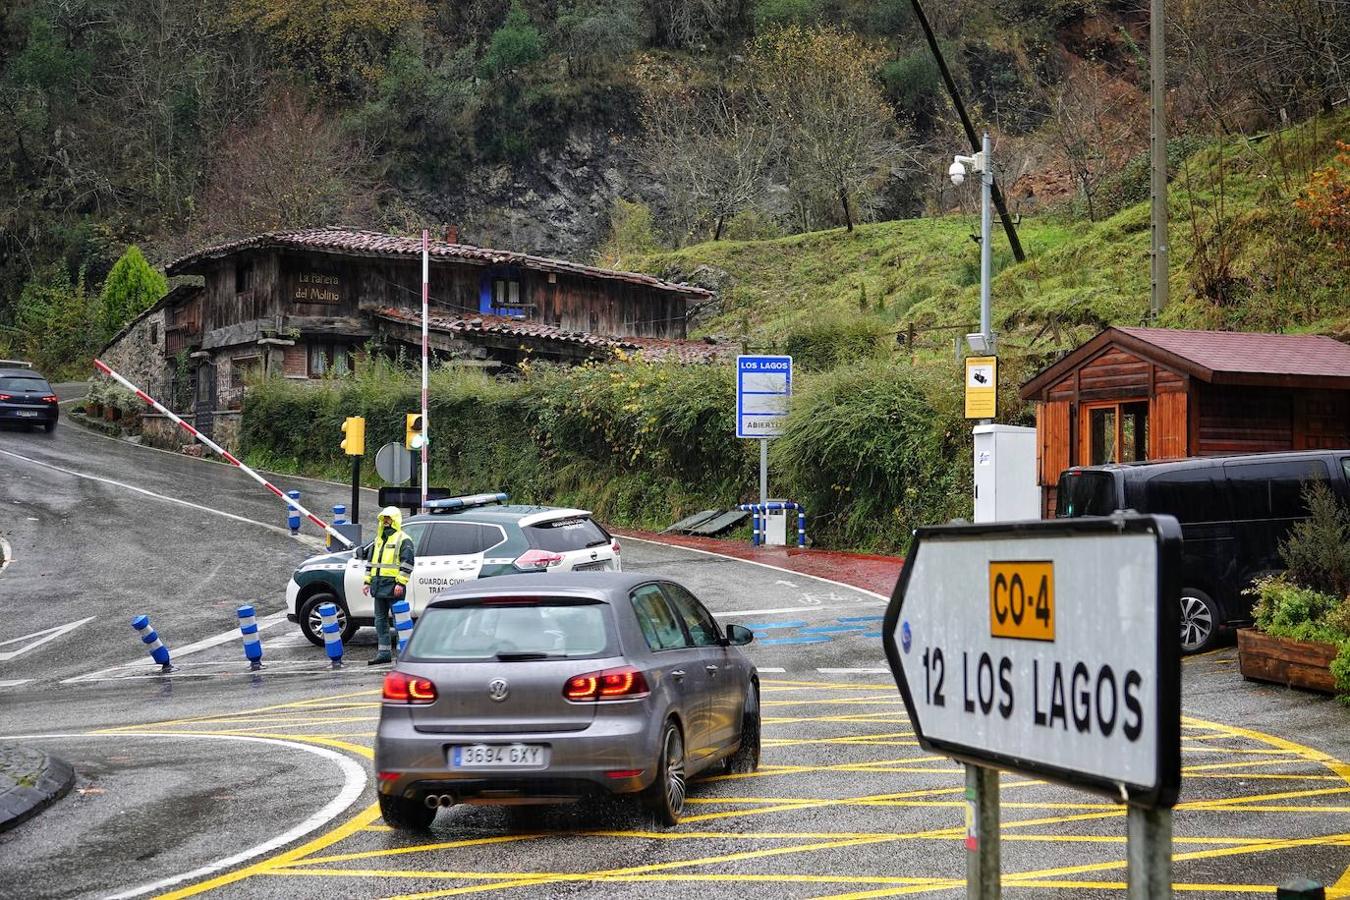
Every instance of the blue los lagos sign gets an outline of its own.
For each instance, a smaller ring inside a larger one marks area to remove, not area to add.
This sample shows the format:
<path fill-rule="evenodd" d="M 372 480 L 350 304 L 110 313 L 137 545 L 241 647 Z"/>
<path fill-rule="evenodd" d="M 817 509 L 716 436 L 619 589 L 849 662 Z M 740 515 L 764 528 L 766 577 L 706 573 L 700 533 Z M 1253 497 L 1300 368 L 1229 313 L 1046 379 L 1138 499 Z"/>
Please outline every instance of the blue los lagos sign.
<path fill-rule="evenodd" d="M 792 387 L 792 358 L 788 356 L 743 356 L 737 357 L 737 438 L 772 438 L 781 435 Z"/>

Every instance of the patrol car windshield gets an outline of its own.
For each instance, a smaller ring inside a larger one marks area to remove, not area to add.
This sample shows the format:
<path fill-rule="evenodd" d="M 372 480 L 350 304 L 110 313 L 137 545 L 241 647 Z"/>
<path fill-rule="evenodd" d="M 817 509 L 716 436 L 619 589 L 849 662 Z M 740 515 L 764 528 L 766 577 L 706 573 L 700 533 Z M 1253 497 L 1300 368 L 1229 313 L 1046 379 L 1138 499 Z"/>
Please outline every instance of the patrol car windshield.
<path fill-rule="evenodd" d="M 41 392 L 47 394 L 51 394 L 51 386 L 43 379 L 38 377 L 20 376 L 0 376 L 0 391 L 28 391 Z"/>
<path fill-rule="evenodd" d="M 523 529 L 532 547 L 551 552 L 566 552 L 604 545 L 610 543 L 610 535 L 589 517 L 570 517 L 530 525 Z"/>
<path fill-rule="evenodd" d="M 422 660 L 460 661 L 519 661 L 592 657 L 604 654 L 609 640 L 606 625 L 607 606 L 601 604 L 551 603 L 547 600 L 513 600 L 450 608 L 429 607 L 415 630 L 408 651 L 410 656 Z"/>
<path fill-rule="evenodd" d="M 1117 508 L 1114 478 L 1106 472 L 1079 471 L 1064 473 L 1059 480 L 1056 503 L 1056 518 L 1109 515 Z"/>

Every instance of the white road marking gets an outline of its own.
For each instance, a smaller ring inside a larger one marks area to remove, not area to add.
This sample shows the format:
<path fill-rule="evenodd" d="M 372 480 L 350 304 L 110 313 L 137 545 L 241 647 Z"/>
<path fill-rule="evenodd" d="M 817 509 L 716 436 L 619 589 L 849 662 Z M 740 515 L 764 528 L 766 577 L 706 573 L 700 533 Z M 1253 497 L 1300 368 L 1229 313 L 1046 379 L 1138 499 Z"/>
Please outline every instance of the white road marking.
<path fill-rule="evenodd" d="M 0 681 L 0 689 L 6 688 L 15 687 L 28 683 L 35 679 L 12 679 Z"/>
<path fill-rule="evenodd" d="M 885 605 L 881 602 L 867 601 L 839 605 L 821 606 L 803 606 L 721 612 L 713 611 L 714 617 L 744 616 L 808 612 L 816 612 L 837 609 L 855 609 Z"/>
<path fill-rule="evenodd" d="M 889 598 L 878 593 L 824 577 L 792 570 L 759 561 L 742 559 L 738 557 L 706 550 L 686 547 L 676 544 L 633 536 L 620 533 L 619 536 L 626 540 L 647 543 L 688 552 L 707 555 L 742 563 L 758 566 L 798 577 L 809 578 L 870 596 L 882 601 L 888 602 Z"/>
<path fill-rule="evenodd" d="M 176 649 L 170 645 L 171 660 L 175 661 L 198 652 L 214 647 L 232 640 L 240 640 L 240 634 L 236 628 Z M 76 676 L 62 680 L 61 684 L 79 683 L 88 681 L 107 680 L 111 677 L 119 677 L 112 674 L 133 667 L 139 669 L 145 665 L 147 657 L 141 656 L 135 661 Z M 285 621 L 286 612 L 282 610 L 256 620 L 260 632 L 275 625 Z"/>
<path fill-rule="evenodd" d="M 795 589 L 797 586 L 796 584 L 790 581 L 780 579 L 775 581 L 775 584 L 790 587 Z"/>
<path fill-rule="evenodd" d="M 848 675 L 853 674 L 864 675 L 891 674 L 889 667 L 870 667 L 836 668 L 823 667 L 815 669 L 818 673 L 829 675 Z"/>
<path fill-rule="evenodd" d="M 63 625 L 46 629 L 16 638 L 0 641 L 0 647 L 16 644 L 21 644 L 17 650 L 0 651 L 0 662 L 8 661 L 20 655 L 36 648 L 69 632 L 94 619 L 94 615 L 84 619 Z M 23 644 L 26 640 L 30 643 Z"/>
<path fill-rule="evenodd" d="M 13 736 L 9 740 L 108 737 L 124 740 L 141 737 L 184 739 L 230 740 L 268 744 L 307 752 L 334 762 L 342 773 L 343 785 L 338 794 L 320 809 L 292 828 L 260 844 L 189 871 L 111 895 L 109 900 L 120 900 L 157 892 L 180 883 L 197 880 L 280 848 L 322 827 L 340 815 L 358 799 L 366 788 L 367 778 L 364 767 L 347 756 L 327 748 L 287 740 L 236 735 L 145 732 L 123 733 L 113 734 L 36 734 Z"/>
<path fill-rule="evenodd" d="M 35 465 L 75 477 L 123 488 L 160 501 L 183 506 L 229 519 L 235 521 L 260 527 L 290 537 L 290 529 L 261 522 L 210 507 L 162 494 L 140 487 L 115 480 L 76 471 L 20 455 L 7 450 L 0 449 L 0 453 Z M 322 542 L 307 535 L 294 536 L 300 542 L 319 549 L 323 548 Z"/>
<path fill-rule="evenodd" d="M 757 671 L 761 673 L 782 674 L 786 673 L 786 669 L 781 667 L 767 667 L 757 666 Z"/>

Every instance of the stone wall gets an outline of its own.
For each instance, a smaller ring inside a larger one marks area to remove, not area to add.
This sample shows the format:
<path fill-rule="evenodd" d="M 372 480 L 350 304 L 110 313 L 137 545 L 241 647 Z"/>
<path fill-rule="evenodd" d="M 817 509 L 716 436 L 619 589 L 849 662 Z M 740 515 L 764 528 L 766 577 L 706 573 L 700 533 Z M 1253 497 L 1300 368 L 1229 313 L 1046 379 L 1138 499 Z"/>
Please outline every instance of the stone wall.
<path fill-rule="evenodd" d="M 105 350 L 101 357 L 106 363 L 133 383 L 141 386 L 153 395 L 165 385 L 171 376 L 173 367 L 165 358 L 165 311 L 160 309 L 148 315 L 132 327 L 113 344 Z"/>

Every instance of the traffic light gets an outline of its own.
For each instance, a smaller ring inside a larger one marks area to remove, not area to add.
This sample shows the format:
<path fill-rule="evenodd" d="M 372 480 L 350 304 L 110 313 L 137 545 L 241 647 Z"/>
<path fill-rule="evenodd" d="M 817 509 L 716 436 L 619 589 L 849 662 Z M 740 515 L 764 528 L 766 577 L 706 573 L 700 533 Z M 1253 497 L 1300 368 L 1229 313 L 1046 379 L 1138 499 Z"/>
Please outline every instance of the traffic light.
<path fill-rule="evenodd" d="M 341 427 L 344 437 L 340 445 L 345 454 L 353 456 L 360 456 L 364 455 L 365 421 L 363 417 L 353 416 L 345 419 Z"/>
<path fill-rule="evenodd" d="M 406 413 L 404 446 L 411 450 L 418 450 L 426 443 L 423 418 L 420 413 Z"/>

